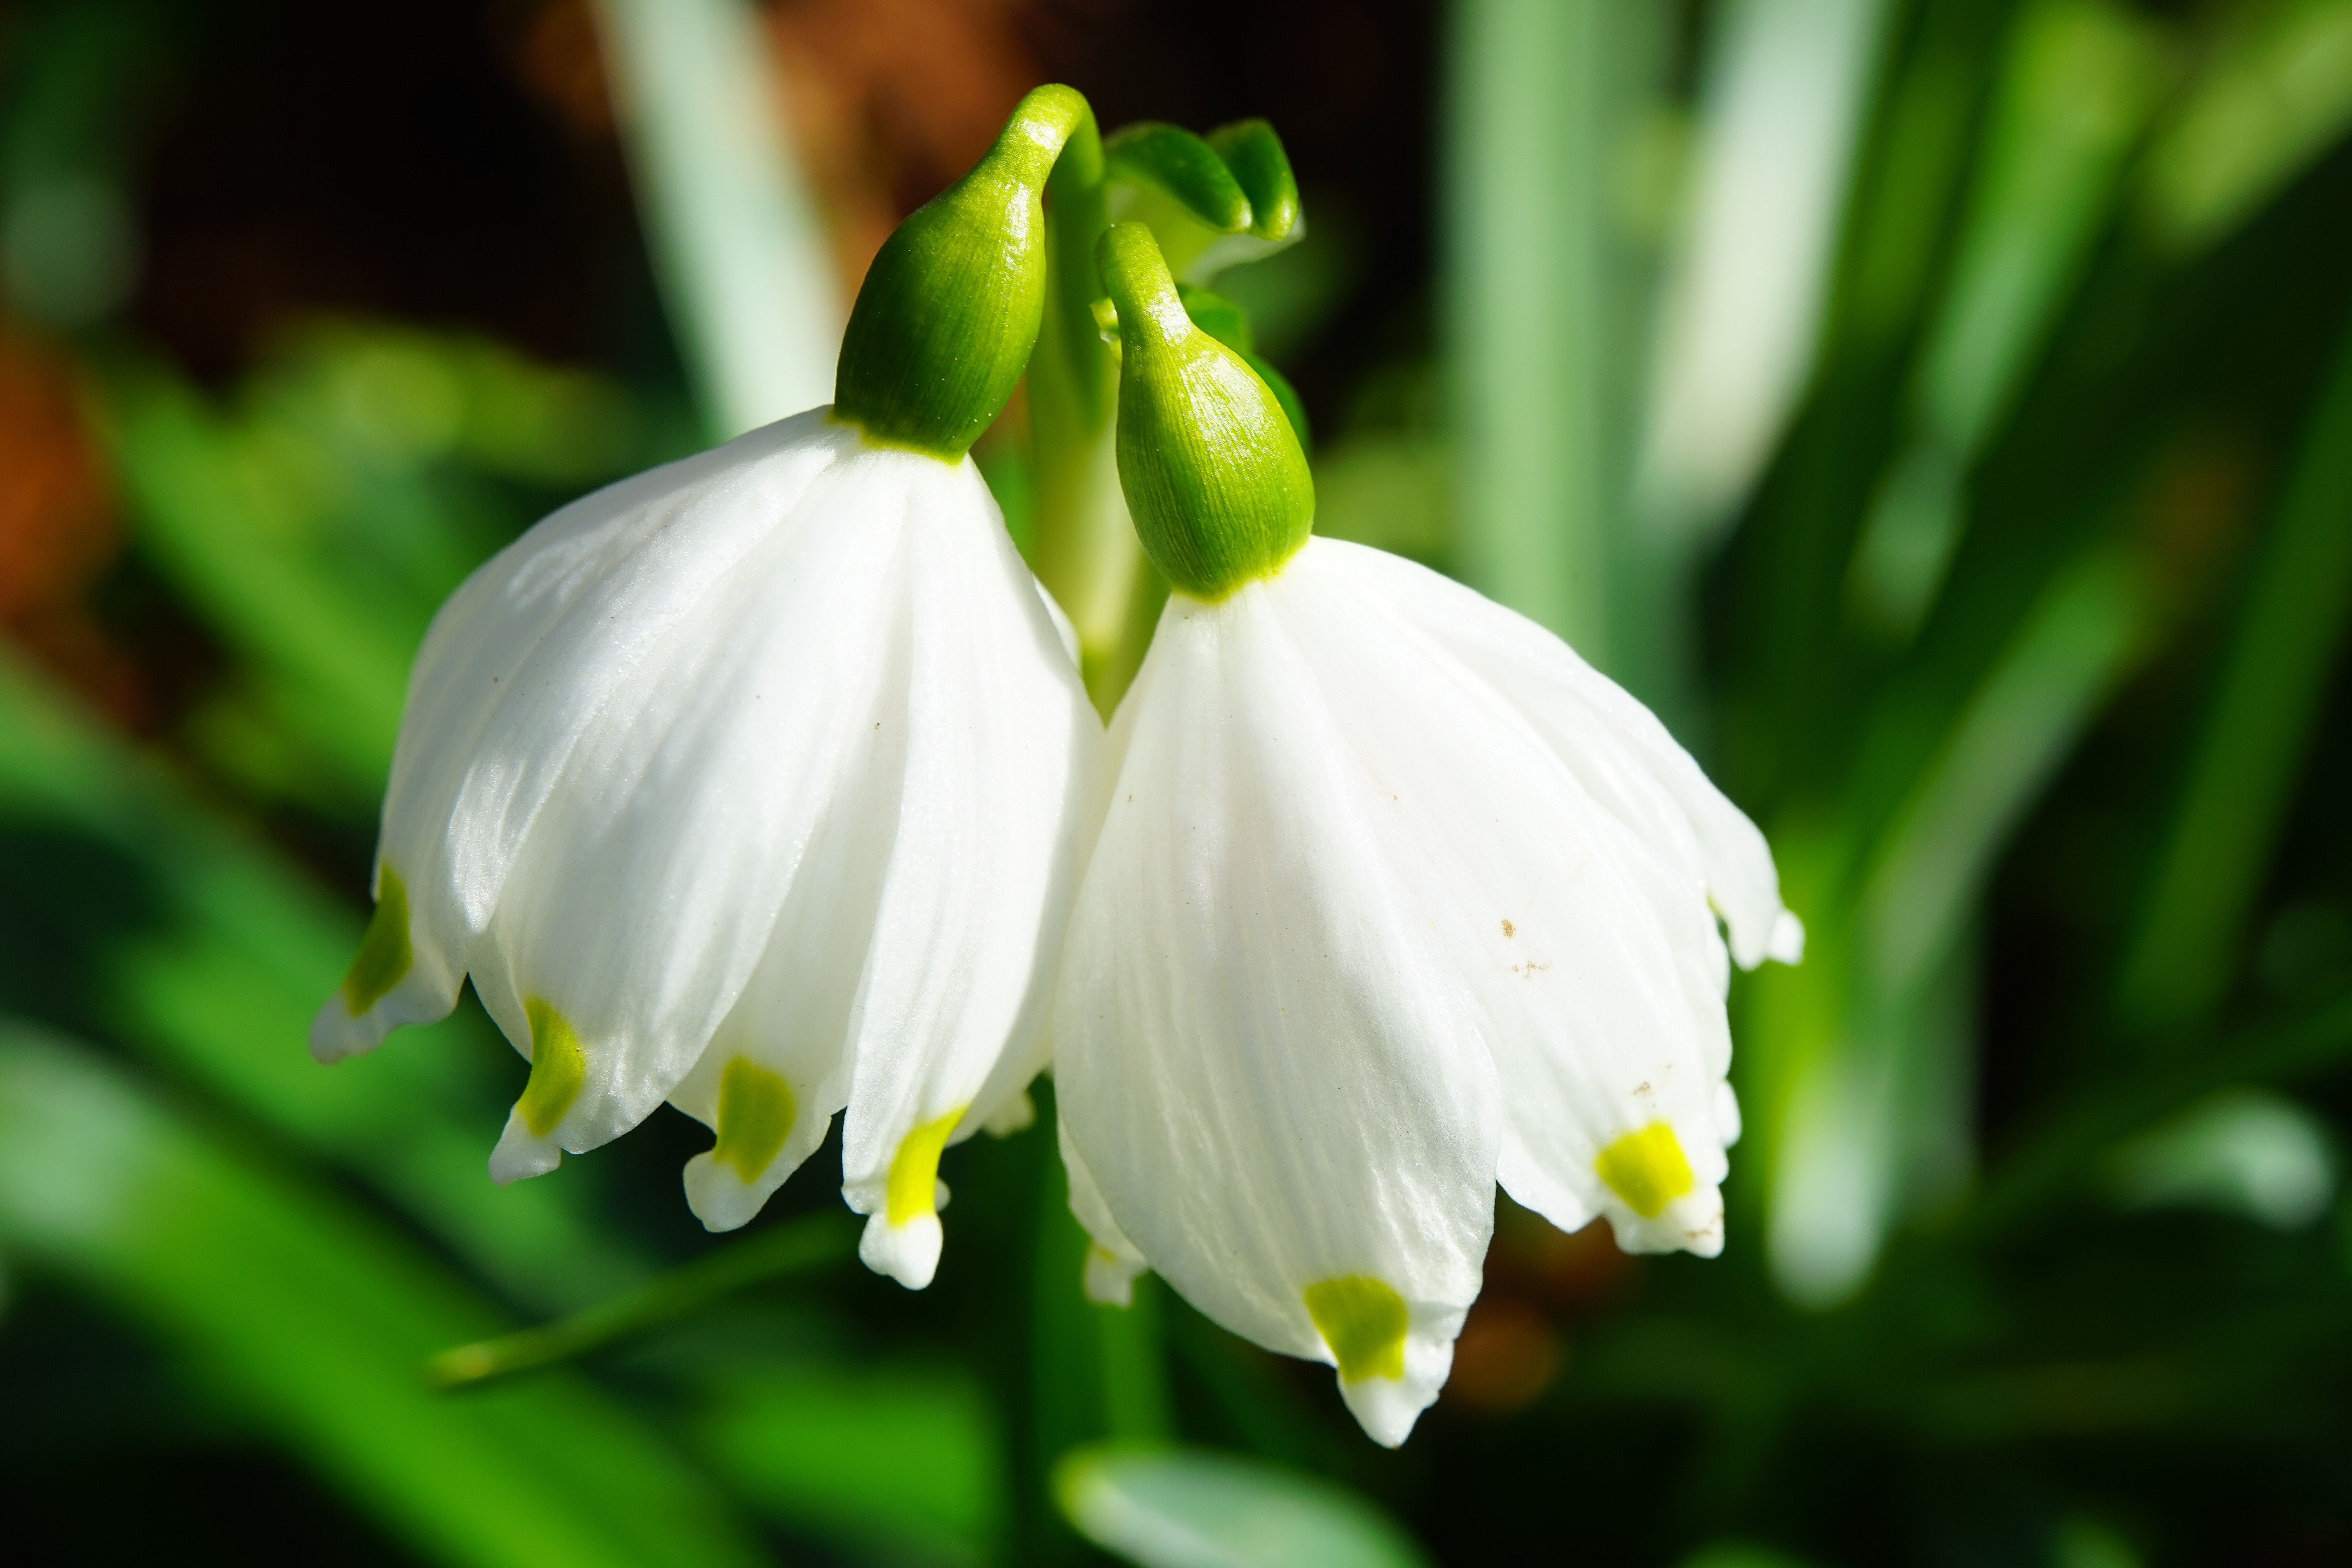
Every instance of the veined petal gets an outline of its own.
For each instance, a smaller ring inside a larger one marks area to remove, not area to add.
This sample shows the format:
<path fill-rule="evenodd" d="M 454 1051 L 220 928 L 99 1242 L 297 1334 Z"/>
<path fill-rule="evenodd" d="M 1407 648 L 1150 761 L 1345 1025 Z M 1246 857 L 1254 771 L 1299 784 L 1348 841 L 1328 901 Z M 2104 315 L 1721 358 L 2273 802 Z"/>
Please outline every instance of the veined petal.
<path fill-rule="evenodd" d="M 478 994 L 512 1039 L 538 1044 L 532 1009 L 561 1017 L 582 1045 L 586 1066 L 560 1111 L 511 1119 L 492 1167 L 502 1180 L 532 1173 L 630 1129 L 672 1091 L 699 1058 L 761 961 L 809 841 L 902 716 L 909 514 L 933 503 L 935 461 L 866 448 L 844 453 L 803 486 L 793 509 L 654 647 L 618 668 L 590 654 L 596 711 L 566 750 L 562 784 L 536 811 L 512 853 L 497 902 L 467 956 Z M 512 799 L 486 736 L 476 773 L 459 797 L 450 837 L 462 842 Z"/>
<path fill-rule="evenodd" d="M 853 1071 L 844 1140 L 844 1198 L 870 1218 L 860 1252 L 868 1265 L 914 1289 L 929 1282 L 941 1240 L 933 1196 L 940 1151 L 976 1128 L 1034 1076 L 1054 968 L 1098 786 L 1101 729 L 1028 572 L 1002 527 L 974 468 L 933 464 L 989 515 L 984 530 L 936 504 L 910 513 L 904 778 L 866 959 L 848 1028 Z"/>
<path fill-rule="evenodd" d="M 1433 944 L 1395 864 L 1418 853 L 1320 697 L 1318 679 L 1276 604 L 1288 573 L 1212 605 L 1172 598 L 1113 737 L 1123 762 L 1072 924 L 1055 1013 L 1056 1085 L 1071 1141 L 1117 1231 L 1205 1314 L 1270 1349 L 1336 1364 L 1349 1405 L 1376 1440 L 1398 1444 L 1443 1384 L 1464 1313 L 1477 1293 L 1491 1224 L 1499 1110 L 1477 1002 Z"/>
<path fill-rule="evenodd" d="M 383 813 L 379 869 L 391 868 L 406 890 L 412 968 L 397 985 L 355 1013 L 349 994 L 329 1001 L 313 1030 L 313 1050 L 331 1058 L 373 1047 L 392 1027 L 446 1015 L 498 901 L 514 855 L 582 738 L 608 710 L 601 680 L 655 658 L 679 625 L 708 607 L 709 595 L 790 516 L 805 486 L 856 440 L 814 411 L 607 488 L 558 510 L 478 571 L 437 613 L 413 671 Z"/>
<path fill-rule="evenodd" d="M 1583 778 L 1486 677 L 1440 639 L 1363 592 L 1346 550 L 1318 541 L 1286 572 L 1275 593 L 1313 668 L 1317 686 L 1370 784 L 1402 826 L 1392 862 L 1433 946 L 1475 993 L 1504 1099 L 1499 1178 L 1513 1196 L 1568 1229 L 1604 1213 L 1627 1250 L 1720 1250 L 1724 1133 L 1716 1113 L 1731 1047 L 1720 989 L 1721 944 L 1701 886 L 1589 793 Z"/>
<path fill-rule="evenodd" d="M 846 1104 L 849 1089 L 848 1025 L 872 934 L 898 812 L 907 731 L 902 702 L 866 734 L 871 743 L 854 748 L 789 884 L 766 951 L 737 1001 L 671 1101 L 718 1132 L 713 1149 L 688 1161 L 683 1176 L 689 1206 L 711 1231 L 732 1229 L 751 1219 L 772 1193 L 823 1142 L 832 1117 Z"/>
<path fill-rule="evenodd" d="M 1768 957 L 1792 963 L 1802 955 L 1802 928 L 1780 903 L 1777 872 L 1762 834 L 1716 787 L 1647 708 L 1585 663 L 1559 638 L 1529 620 L 1435 573 L 1386 552 L 1339 541 L 1318 540 L 1318 569 L 1339 577 L 1452 652 L 1514 705 L 1601 805 L 1671 864 L 1702 884 L 1730 931 L 1730 952 L 1741 967 L 1752 969 Z"/>

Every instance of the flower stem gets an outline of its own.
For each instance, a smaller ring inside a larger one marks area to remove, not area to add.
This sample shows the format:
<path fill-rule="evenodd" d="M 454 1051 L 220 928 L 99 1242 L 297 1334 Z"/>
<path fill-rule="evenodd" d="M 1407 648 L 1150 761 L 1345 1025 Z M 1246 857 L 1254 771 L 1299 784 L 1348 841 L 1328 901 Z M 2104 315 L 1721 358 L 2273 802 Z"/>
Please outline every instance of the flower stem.
<path fill-rule="evenodd" d="M 567 1360 L 621 1338 L 682 1315 L 746 1286 L 810 1272 L 854 1256 L 856 1230 L 837 1215 L 819 1215 L 761 1230 L 617 1296 L 548 1323 L 499 1337 L 453 1347 L 430 1357 L 424 1365 L 426 1382 L 439 1389 L 470 1385 Z"/>

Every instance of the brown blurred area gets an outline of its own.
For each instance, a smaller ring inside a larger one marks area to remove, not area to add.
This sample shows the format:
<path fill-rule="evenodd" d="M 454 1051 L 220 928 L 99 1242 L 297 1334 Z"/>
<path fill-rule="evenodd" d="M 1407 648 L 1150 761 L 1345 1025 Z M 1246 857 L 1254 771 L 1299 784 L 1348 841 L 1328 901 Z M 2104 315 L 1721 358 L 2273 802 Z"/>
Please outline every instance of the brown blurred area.
<path fill-rule="evenodd" d="M 112 486 L 99 442 L 85 416 L 72 359 L 57 345 L 0 316 L 0 629 L 45 666 L 71 683 L 124 724 L 137 728 L 146 717 L 135 668 L 102 631 L 87 605 L 89 593 L 119 554 L 121 543 Z"/>

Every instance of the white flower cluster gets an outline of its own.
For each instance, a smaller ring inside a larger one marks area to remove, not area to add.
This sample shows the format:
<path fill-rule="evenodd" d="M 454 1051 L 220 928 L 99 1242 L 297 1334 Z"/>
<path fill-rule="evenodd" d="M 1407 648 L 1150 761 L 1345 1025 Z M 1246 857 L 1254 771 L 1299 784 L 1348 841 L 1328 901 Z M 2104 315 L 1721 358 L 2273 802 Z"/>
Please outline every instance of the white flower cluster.
<path fill-rule="evenodd" d="M 1305 532 L 1312 492 L 1294 436 L 1253 374 L 1192 330 L 1145 231 L 1129 228 L 1105 252 L 1130 334 L 1121 417 L 1192 418 L 1171 388 L 1212 386 L 1216 408 L 1258 400 L 1203 479 L 1140 489 L 1165 443 L 1122 444 L 1121 469 L 1147 540 L 1192 552 L 1108 736 L 1084 694 L 1067 630 L 1023 563 L 971 458 L 873 438 L 856 420 L 820 408 L 594 494 L 551 515 L 478 572 L 441 610 L 417 659 L 384 808 L 373 922 L 347 979 L 313 1025 L 313 1051 L 332 1060 L 451 1011 L 466 979 L 531 1068 L 489 1164 L 499 1182 L 539 1174 L 633 1128 L 666 1099 L 716 1133 L 684 1172 L 689 1205 L 715 1231 L 747 1222 L 844 1113 L 843 1195 L 867 1218 L 863 1258 L 909 1288 L 929 1283 L 940 1255 L 941 1150 L 979 1129 L 1025 1121 L 1028 1080 L 1052 1064 L 1073 1207 L 1093 1238 L 1086 1289 L 1115 1301 L 1150 1268 L 1215 1321 L 1272 1350 L 1329 1363 L 1365 1430 L 1395 1445 L 1438 1393 L 1481 1277 L 1497 1186 L 1566 1229 L 1604 1215 L 1627 1249 L 1719 1251 L 1726 1151 L 1739 1133 L 1724 999 L 1730 966 L 1799 956 L 1765 840 L 1644 709 L 1536 625 L 1414 563 Z M 1255 442 L 1281 481 L 1226 544 L 1187 522 L 1187 495 L 1246 486 Z"/>

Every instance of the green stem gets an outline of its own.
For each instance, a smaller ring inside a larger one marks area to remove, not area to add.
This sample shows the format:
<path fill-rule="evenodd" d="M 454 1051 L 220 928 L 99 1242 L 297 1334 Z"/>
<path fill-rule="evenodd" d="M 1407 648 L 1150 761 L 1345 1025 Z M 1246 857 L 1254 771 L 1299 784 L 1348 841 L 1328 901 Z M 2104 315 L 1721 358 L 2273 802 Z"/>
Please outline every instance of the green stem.
<path fill-rule="evenodd" d="M 646 1328 L 688 1313 L 722 1296 L 750 1285 L 809 1272 L 848 1258 L 855 1250 L 856 1232 L 838 1216 L 823 1214 L 772 1227 L 724 1247 L 627 1292 L 545 1324 L 493 1339 L 453 1347 L 428 1359 L 424 1369 L 428 1384 L 444 1388 L 474 1384 L 568 1359 Z"/>
<path fill-rule="evenodd" d="M 1038 577 L 1073 621 L 1090 696 L 1107 717 L 1140 661 L 1126 653 L 1138 603 L 1150 596 L 1150 576 L 1119 490 L 1112 437 L 1118 362 L 1096 326 L 1091 307 L 1102 292 L 1094 257 L 1095 241 L 1108 226 L 1102 162 L 1097 142 L 1091 170 L 1057 168 L 1047 193 L 1047 307 L 1026 387 L 1037 487 L 1034 560 Z"/>

